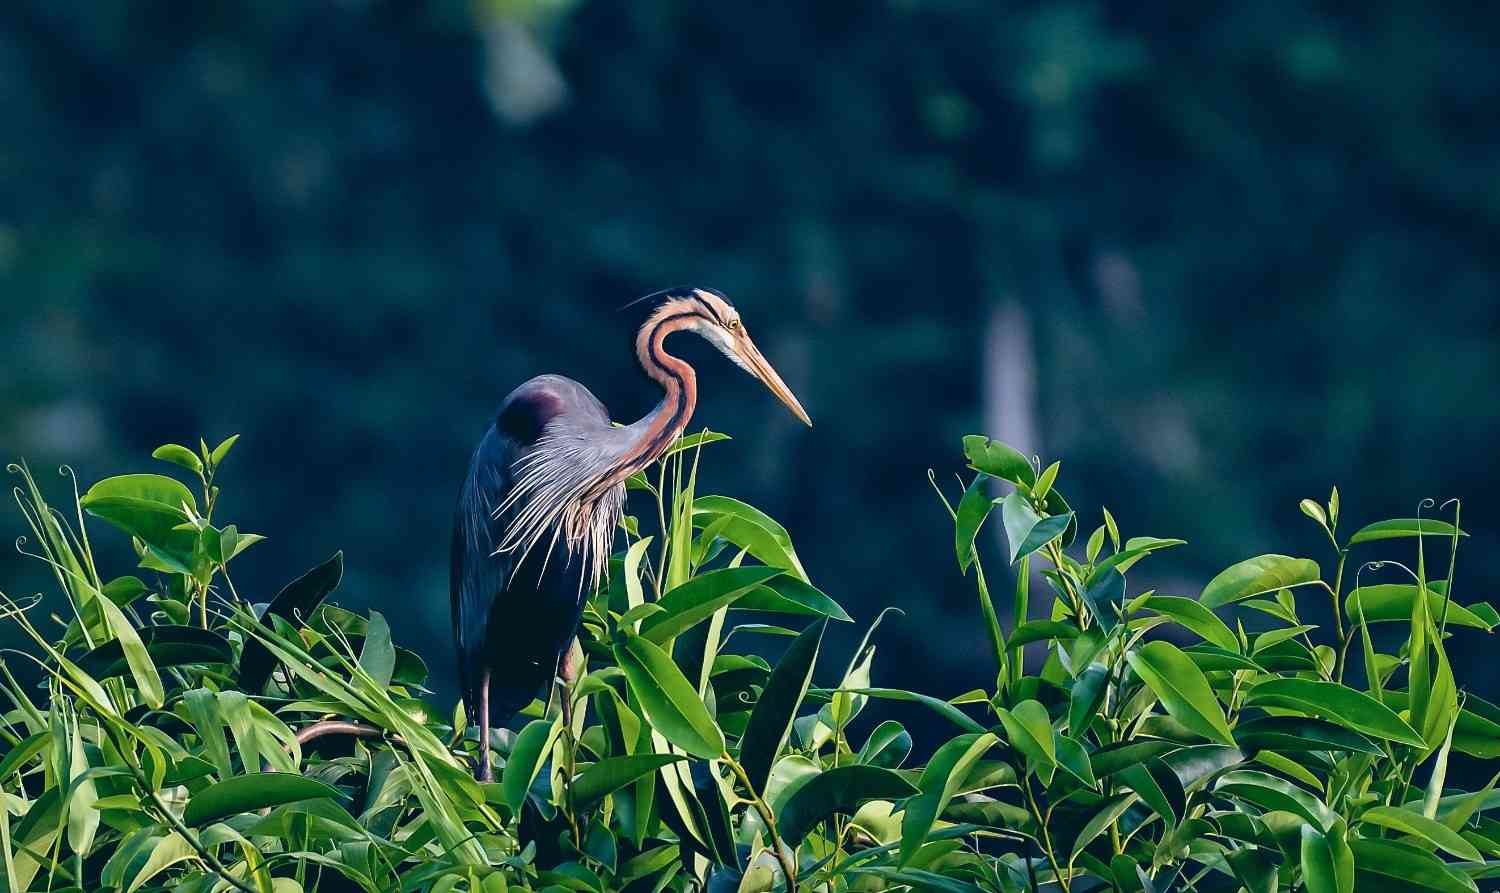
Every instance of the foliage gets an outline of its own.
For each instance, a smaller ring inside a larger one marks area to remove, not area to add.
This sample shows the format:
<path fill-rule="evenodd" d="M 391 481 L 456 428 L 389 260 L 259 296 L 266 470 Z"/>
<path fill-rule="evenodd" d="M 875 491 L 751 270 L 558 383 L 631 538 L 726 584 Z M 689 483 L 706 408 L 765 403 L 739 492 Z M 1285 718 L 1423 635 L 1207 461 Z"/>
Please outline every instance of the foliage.
<path fill-rule="evenodd" d="M 77 496 L 71 518 L 50 507 L 26 467 L 12 466 L 37 557 L 52 569 L 71 611 L 41 621 L 34 600 L 4 599 L 5 612 L 35 646 L 22 657 L 45 669 L 45 692 L 29 692 L 3 664 L 0 842 L 9 890 L 433 890 L 801 890 L 1080 891 L 1429 889 L 1468 892 L 1500 871 L 1500 829 L 1485 813 L 1500 804 L 1493 787 L 1460 791 L 1445 784 L 1451 756 L 1500 757 L 1500 709 L 1460 691 L 1446 653 L 1448 636 L 1492 631 L 1500 617 L 1490 605 L 1452 600 L 1459 523 L 1420 517 L 1374 523 L 1340 540 L 1338 494 L 1300 506 L 1332 546 L 1332 582 L 1312 559 L 1263 554 L 1226 568 L 1195 598 L 1130 591 L 1126 576 L 1138 562 L 1184 541 L 1122 534 L 1109 512 L 1087 537 L 1058 486 L 1060 471 L 979 436 L 964 441 L 975 474 L 951 509 L 957 563 L 974 577 L 994 663 L 993 685 L 950 699 L 876 683 L 876 618 L 828 688 L 824 631 L 851 618 L 808 580 L 785 529 L 742 501 L 696 494 L 698 451 L 719 436 L 696 436 L 629 485 L 657 509 L 653 534 L 631 516 L 607 586 L 587 600 L 580 639 L 586 669 L 575 683 L 528 707 L 519 731 L 494 735 L 504 765 L 494 785 L 473 780 L 478 742 L 461 717 L 424 701 L 425 661 L 394 642 L 390 622 L 376 610 L 363 617 L 326 601 L 343 576 L 338 554 L 290 584 L 267 605 L 251 605 L 234 590 L 228 567 L 257 537 L 214 523 L 218 472 L 232 446 L 164 447 L 155 454 L 194 475 L 199 493 L 162 474 L 110 477 Z M 1019 574 L 1006 631 L 973 544 L 980 528 L 997 511 Z M 953 728 L 923 766 L 911 761 L 914 742 L 901 723 L 862 716 L 877 699 L 920 703 Z M 100 574 L 85 527 L 85 512 L 129 534 L 147 578 Z M 1414 544 L 1414 571 L 1387 561 L 1346 573 L 1354 548 L 1389 538 Z M 1331 631 L 1301 621 L 1304 600 L 1328 597 L 1334 611 Z M 1401 570 L 1401 582 L 1363 583 L 1363 571 Z M 1430 574 L 1425 551 L 1442 543 L 1447 568 Z M 771 642 L 786 643 L 774 664 L 757 652 Z M 1380 624 L 1406 632 L 1392 644 Z"/>

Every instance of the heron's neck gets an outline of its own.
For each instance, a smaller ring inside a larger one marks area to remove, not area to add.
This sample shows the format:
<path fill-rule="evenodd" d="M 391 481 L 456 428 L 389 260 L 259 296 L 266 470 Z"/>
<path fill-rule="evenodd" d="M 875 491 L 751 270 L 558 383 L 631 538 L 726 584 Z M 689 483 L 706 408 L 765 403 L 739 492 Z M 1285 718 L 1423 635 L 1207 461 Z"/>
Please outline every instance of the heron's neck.
<path fill-rule="evenodd" d="M 617 483 L 652 464 L 670 447 L 688 424 L 696 407 L 696 374 L 689 364 L 664 350 L 664 339 L 674 332 L 693 328 L 700 316 L 696 309 L 672 303 L 661 308 L 641 327 L 636 342 L 638 359 L 647 375 L 661 385 L 664 393 L 659 403 L 642 418 L 626 427 L 629 446 L 623 451 L 620 464 L 609 477 L 612 483 Z"/>

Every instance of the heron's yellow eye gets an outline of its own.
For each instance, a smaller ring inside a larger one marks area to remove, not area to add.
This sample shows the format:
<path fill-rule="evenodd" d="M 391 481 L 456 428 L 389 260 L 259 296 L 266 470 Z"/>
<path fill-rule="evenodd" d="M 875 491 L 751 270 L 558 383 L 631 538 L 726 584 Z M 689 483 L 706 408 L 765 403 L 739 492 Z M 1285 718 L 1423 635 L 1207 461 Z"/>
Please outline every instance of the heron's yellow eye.
<path fill-rule="evenodd" d="M 741 326 L 742 325 L 738 317 L 729 319 L 726 323 L 726 328 L 732 332 L 736 332 L 740 330 Z"/>

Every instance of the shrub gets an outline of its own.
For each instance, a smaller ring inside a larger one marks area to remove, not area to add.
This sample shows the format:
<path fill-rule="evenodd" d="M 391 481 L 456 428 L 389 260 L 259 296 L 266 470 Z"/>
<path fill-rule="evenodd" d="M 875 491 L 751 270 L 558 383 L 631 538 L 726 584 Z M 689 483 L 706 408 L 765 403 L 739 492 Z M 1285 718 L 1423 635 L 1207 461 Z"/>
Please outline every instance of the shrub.
<path fill-rule="evenodd" d="M 1196 598 L 1127 591 L 1126 572 L 1183 540 L 1121 536 L 1111 515 L 1078 546 L 1078 517 L 1056 488 L 1058 472 L 982 436 L 964 441 L 974 477 L 950 507 L 958 565 L 973 577 L 993 653 L 994 685 L 949 700 L 875 682 L 875 619 L 829 689 L 813 685 L 827 624 L 850 618 L 809 580 L 783 527 L 742 501 L 695 494 L 698 450 L 723 436 L 703 433 L 630 483 L 658 512 L 653 534 L 631 517 L 607 586 L 587 601 L 580 639 L 588 667 L 572 690 L 530 707 L 518 732 L 496 734 L 501 781 L 483 786 L 471 774 L 478 743 L 458 709 L 436 710 L 426 699 L 424 658 L 396 645 L 381 613 L 362 616 L 327 602 L 343 572 L 337 554 L 256 607 L 236 592 L 228 569 L 261 538 L 216 522 L 217 476 L 233 444 L 163 447 L 154 454 L 192 476 L 195 488 L 165 475 L 125 475 L 94 483 L 65 515 L 52 509 L 25 467 L 13 467 L 35 557 L 49 564 L 70 611 L 42 619 L 36 598 L 2 604 L 29 641 L 46 690 L 27 689 L 5 664 L 0 842 L 9 890 L 583 890 L 1235 890 L 1472 889 L 1496 872 L 1500 828 L 1484 812 L 1500 803 L 1494 782 L 1468 793 L 1445 783 L 1452 752 L 1488 759 L 1500 754 L 1500 709 L 1459 690 L 1446 653 L 1448 635 L 1491 630 L 1500 619 L 1488 604 L 1451 599 L 1459 520 L 1400 519 L 1368 525 L 1340 540 L 1338 494 L 1301 508 L 1328 535 L 1334 568 L 1330 583 L 1313 560 L 1266 554 L 1226 568 Z M 924 765 L 912 764 L 913 737 L 896 721 L 857 721 L 876 698 L 923 704 L 950 733 Z M 974 546 L 979 529 L 993 513 L 1004 528 L 1016 581 L 1007 633 Z M 84 514 L 129 534 L 144 573 L 111 578 L 95 566 Z M 1388 561 L 1400 582 L 1364 583 L 1353 550 L 1390 538 L 1415 544 L 1414 571 Z M 1302 622 L 1306 600 L 1331 600 L 1332 630 Z M 1447 561 L 1431 575 L 1423 553 L 1427 540 L 1444 545 Z M 756 652 L 784 642 L 774 665 Z M 1385 646 L 1380 624 L 1406 635 Z M 1034 569 L 1048 592 L 1031 592 Z"/>

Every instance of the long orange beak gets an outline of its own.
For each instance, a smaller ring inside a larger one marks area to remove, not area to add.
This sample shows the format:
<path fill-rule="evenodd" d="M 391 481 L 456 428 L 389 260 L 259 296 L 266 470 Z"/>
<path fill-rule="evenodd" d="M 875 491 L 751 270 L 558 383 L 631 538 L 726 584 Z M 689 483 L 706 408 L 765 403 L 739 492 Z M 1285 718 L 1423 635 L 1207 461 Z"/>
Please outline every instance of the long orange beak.
<path fill-rule="evenodd" d="M 800 420 L 808 426 L 812 427 L 812 421 L 792 391 L 746 335 L 737 340 L 738 351 L 748 370 L 756 377 Z"/>

